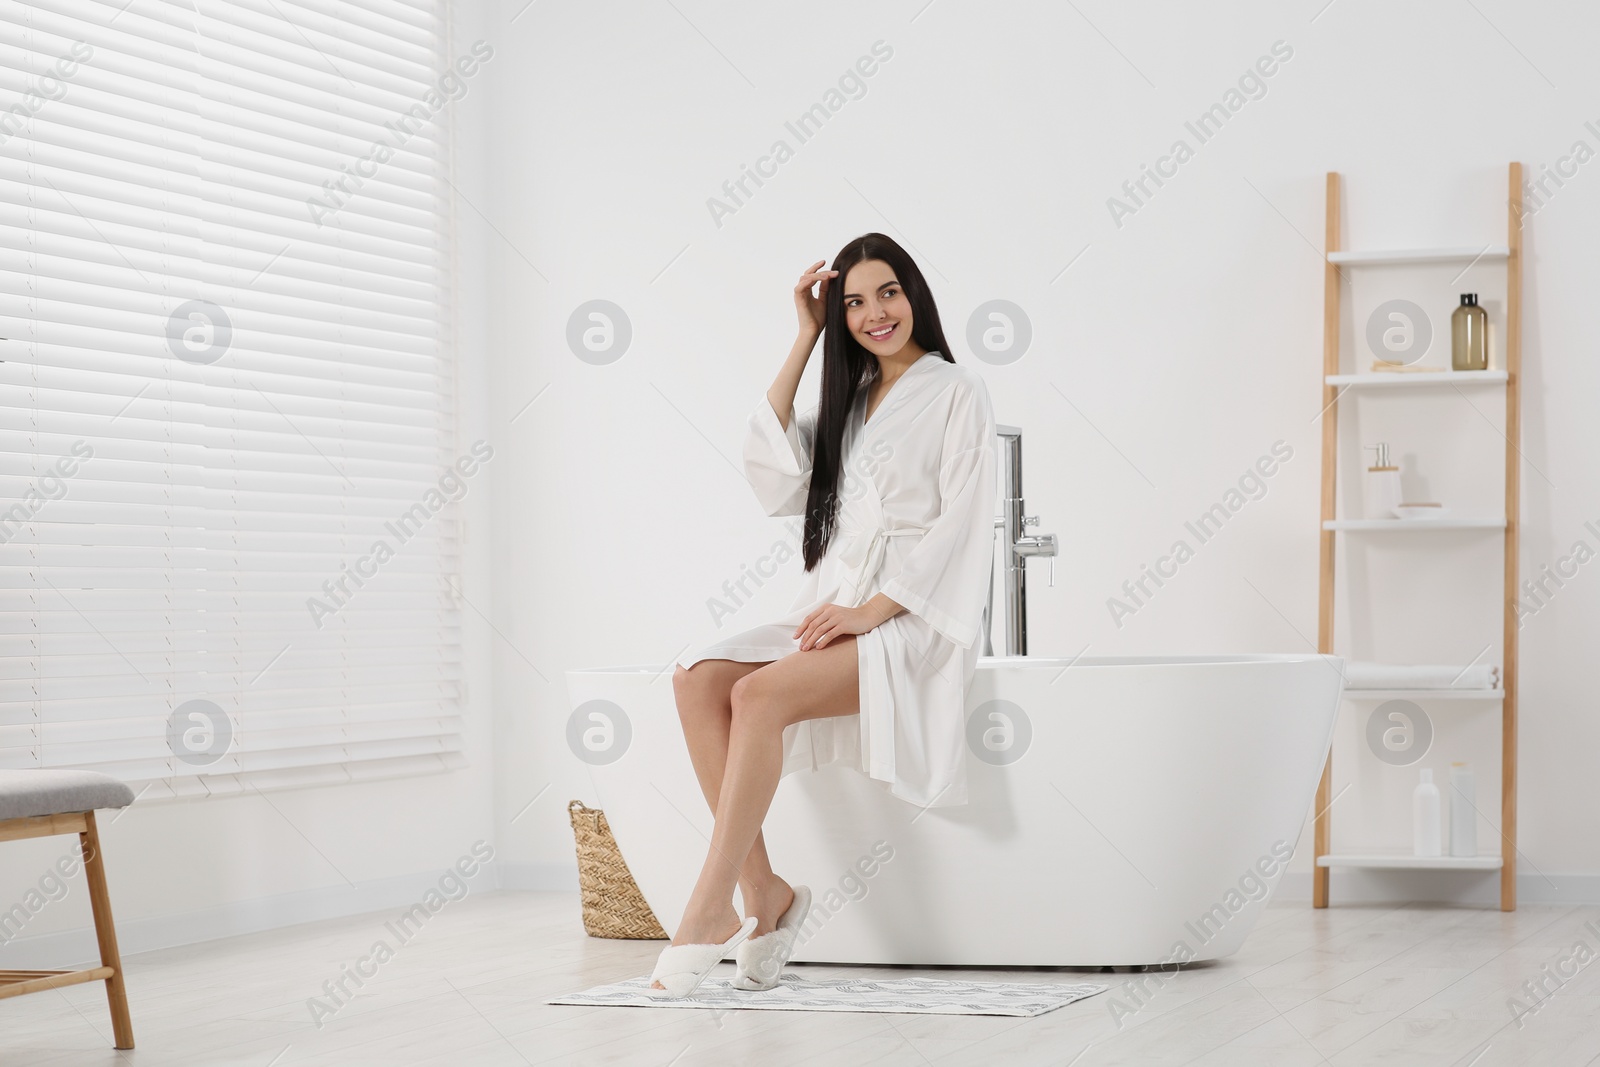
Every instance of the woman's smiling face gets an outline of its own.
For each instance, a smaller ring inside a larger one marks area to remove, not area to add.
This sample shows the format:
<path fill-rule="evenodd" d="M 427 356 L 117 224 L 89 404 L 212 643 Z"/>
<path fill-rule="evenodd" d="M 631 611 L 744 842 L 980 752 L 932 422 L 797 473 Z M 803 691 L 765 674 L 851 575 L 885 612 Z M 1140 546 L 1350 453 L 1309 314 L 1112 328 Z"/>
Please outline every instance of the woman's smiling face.
<path fill-rule="evenodd" d="M 843 300 L 847 326 L 855 339 L 876 356 L 893 356 L 910 340 L 913 330 L 913 312 L 909 301 L 890 266 L 884 260 L 862 260 L 850 269 L 844 279 Z"/>

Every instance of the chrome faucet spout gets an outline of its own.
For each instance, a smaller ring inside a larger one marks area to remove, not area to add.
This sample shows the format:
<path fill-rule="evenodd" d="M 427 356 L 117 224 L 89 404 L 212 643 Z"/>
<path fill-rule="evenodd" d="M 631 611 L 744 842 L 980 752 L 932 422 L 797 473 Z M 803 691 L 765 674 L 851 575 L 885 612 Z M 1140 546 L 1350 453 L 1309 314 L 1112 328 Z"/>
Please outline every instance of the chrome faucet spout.
<path fill-rule="evenodd" d="M 1004 463 L 1002 511 L 995 521 L 995 529 L 1003 531 L 1005 578 L 1006 656 L 1027 656 L 1026 562 L 1029 557 L 1042 556 L 1051 558 L 1051 583 L 1053 587 L 1053 560 L 1060 550 L 1056 534 L 1025 534 L 1024 528 L 1038 524 L 1039 516 L 1025 515 L 1022 487 L 1022 434 L 1019 427 L 999 425 L 996 430 L 1003 443 L 1002 452 Z M 984 615 L 982 654 L 993 655 L 990 627 L 994 605 L 994 580 L 991 572 L 990 592 Z"/>

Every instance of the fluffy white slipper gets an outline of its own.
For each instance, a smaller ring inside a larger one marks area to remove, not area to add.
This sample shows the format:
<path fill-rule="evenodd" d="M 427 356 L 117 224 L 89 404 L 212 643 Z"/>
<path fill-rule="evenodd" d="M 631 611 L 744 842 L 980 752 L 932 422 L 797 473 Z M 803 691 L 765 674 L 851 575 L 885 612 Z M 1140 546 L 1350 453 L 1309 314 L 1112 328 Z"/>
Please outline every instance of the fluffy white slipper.
<path fill-rule="evenodd" d="M 758 923 L 757 917 L 751 916 L 746 918 L 734 935 L 721 944 L 707 944 L 695 943 L 669 946 L 662 950 L 650 978 L 651 983 L 659 981 L 665 989 L 653 989 L 648 983 L 644 992 L 655 997 L 673 999 L 687 997 L 701 984 L 718 962 L 748 937 Z"/>
<path fill-rule="evenodd" d="M 793 902 L 781 917 L 775 930 L 750 939 L 739 945 L 736 954 L 736 973 L 730 984 L 734 987 L 745 990 L 767 990 L 776 986 L 783 967 L 792 954 L 800 928 L 811 908 L 812 894 L 807 886 L 793 886 L 794 897 Z"/>

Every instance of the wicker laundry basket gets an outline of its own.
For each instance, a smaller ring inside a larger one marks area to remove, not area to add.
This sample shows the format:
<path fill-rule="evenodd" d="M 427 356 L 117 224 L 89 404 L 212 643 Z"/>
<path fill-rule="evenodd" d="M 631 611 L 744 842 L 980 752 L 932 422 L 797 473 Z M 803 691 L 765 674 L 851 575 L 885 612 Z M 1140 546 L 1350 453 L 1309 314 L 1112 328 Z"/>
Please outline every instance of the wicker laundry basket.
<path fill-rule="evenodd" d="M 569 802 L 569 813 L 576 841 L 584 928 L 590 936 L 617 939 L 664 939 L 668 938 L 634 881 L 601 809 L 586 807 L 579 799 Z"/>

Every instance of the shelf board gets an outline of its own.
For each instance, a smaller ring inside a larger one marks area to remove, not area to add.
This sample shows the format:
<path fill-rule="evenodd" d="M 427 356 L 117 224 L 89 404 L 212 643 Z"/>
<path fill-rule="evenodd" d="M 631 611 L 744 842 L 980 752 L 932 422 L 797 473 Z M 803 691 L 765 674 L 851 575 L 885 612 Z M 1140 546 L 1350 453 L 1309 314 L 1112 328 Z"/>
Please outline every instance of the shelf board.
<path fill-rule="evenodd" d="M 1506 524 L 1505 519 L 1475 518 L 1443 518 L 1397 519 L 1356 519 L 1328 520 L 1323 523 L 1323 530 L 1348 532 L 1385 531 L 1407 529 L 1416 530 L 1467 529 L 1503 529 Z"/>
<path fill-rule="evenodd" d="M 1420 857 L 1403 853 L 1335 853 L 1317 857 L 1316 864 L 1320 867 L 1347 867 L 1417 869 L 1499 870 L 1503 865 L 1501 856 L 1448 857 Z"/>
<path fill-rule="evenodd" d="M 1344 698 L 1349 700 L 1382 701 L 1398 699 L 1451 700 L 1503 700 L 1505 693 L 1504 689 L 1470 689 L 1464 688 L 1442 689 L 1363 689 L 1346 687 L 1343 692 Z"/>
<path fill-rule="evenodd" d="M 1382 371 L 1354 374 L 1329 375 L 1324 378 L 1327 385 L 1338 387 L 1367 388 L 1396 388 L 1438 385 L 1472 385 L 1505 384 L 1509 378 L 1506 370 L 1462 371 L 1444 370 L 1411 372 L 1395 371 Z"/>
<path fill-rule="evenodd" d="M 1506 260 L 1511 251 L 1505 244 L 1469 247 L 1415 248 L 1339 251 L 1328 253 L 1326 258 L 1329 263 L 1352 265 L 1392 265 L 1470 262 L 1477 260 Z"/>

